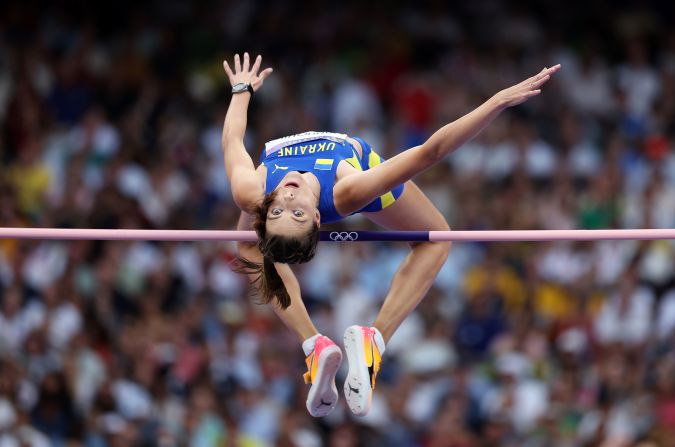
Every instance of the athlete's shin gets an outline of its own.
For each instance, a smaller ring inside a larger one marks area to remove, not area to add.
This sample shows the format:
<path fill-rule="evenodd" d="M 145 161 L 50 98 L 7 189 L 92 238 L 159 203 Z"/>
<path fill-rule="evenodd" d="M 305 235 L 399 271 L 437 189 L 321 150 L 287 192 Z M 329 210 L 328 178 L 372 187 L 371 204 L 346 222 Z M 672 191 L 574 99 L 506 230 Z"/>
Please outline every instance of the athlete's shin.
<path fill-rule="evenodd" d="M 385 341 L 387 343 L 395 331 L 406 317 L 413 311 L 429 290 L 438 272 L 446 260 L 450 250 L 451 244 L 447 242 L 434 243 L 430 242 L 415 245 L 396 273 L 382 307 L 373 325 L 380 330 Z"/>

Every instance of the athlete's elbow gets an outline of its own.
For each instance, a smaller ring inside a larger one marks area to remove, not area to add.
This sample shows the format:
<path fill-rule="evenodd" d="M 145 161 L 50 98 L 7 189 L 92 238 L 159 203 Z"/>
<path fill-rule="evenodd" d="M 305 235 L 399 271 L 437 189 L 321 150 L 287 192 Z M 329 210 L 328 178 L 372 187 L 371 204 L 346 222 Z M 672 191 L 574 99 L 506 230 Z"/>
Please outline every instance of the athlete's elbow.
<path fill-rule="evenodd" d="M 354 174 L 343 179 L 336 185 L 333 191 L 334 203 L 336 207 L 342 214 L 347 215 L 359 210 L 369 203 L 372 199 L 368 200 L 373 194 L 369 189 L 367 185 L 365 185 L 355 177 L 359 174 Z"/>
<path fill-rule="evenodd" d="M 256 203 L 250 198 L 250 194 L 235 192 L 233 192 L 233 200 L 236 206 L 243 212 L 253 214 L 255 211 Z"/>
<path fill-rule="evenodd" d="M 441 161 L 444 157 L 443 145 L 430 139 L 428 140 L 421 146 L 424 157 L 424 166 L 431 166 Z"/>

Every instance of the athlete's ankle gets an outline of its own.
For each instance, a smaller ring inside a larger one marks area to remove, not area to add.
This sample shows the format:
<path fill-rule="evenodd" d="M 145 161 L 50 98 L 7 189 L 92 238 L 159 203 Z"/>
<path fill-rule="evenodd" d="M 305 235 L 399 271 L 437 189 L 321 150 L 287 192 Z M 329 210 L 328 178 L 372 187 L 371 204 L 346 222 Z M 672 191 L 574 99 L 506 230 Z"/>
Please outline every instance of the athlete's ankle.
<path fill-rule="evenodd" d="M 377 327 L 373 326 L 369 327 L 374 331 L 374 336 L 373 338 L 376 345 L 381 355 L 385 352 L 386 346 L 386 344 L 383 336 L 381 332 Z"/>
<path fill-rule="evenodd" d="M 304 340 L 302 344 L 302 348 L 306 356 L 309 356 L 314 350 L 316 341 L 322 334 L 318 333 Z"/>

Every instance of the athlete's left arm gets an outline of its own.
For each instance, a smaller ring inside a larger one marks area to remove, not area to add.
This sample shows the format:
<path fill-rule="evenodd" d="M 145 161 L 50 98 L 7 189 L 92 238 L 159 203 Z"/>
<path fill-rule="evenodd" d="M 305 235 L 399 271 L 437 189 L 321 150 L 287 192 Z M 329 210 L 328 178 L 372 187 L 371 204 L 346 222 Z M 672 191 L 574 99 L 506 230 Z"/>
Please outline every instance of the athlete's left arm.
<path fill-rule="evenodd" d="M 525 80 L 520 83 L 499 92 L 477 108 L 453 122 L 446 125 L 437 131 L 422 145 L 409 149 L 366 171 L 358 172 L 340 179 L 336 184 L 334 190 L 335 205 L 340 214 L 346 215 L 359 210 L 376 198 L 384 194 L 440 161 L 450 153 L 472 139 L 504 110 L 509 107 L 517 105 L 540 93 L 540 88 L 561 66 L 557 65 L 553 67 L 543 69 L 540 73 Z"/>
<path fill-rule="evenodd" d="M 291 300 L 290 306 L 285 309 L 281 309 L 277 302 L 276 298 L 270 302 L 272 308 L 285 324 L 299 335 L 300 339 L 303 340 L 315 334 L 316 330 L 312 324 L 302 300 L 301 289 L 297 278 L 289 265 L 281 263 L 275 263 L 275 267 L 285 286 Z M 258 248 L 256 242 L 237 242 L 237 249 L 239 256 L 254 262 L 259 263 L 263 263 L 263 257 Z M 253 216 L 242 211 L 237 227 L 238 230 L 250 231 L 253 230 Z M 254 282 L 257 278 L 257 274 L 249 274 L 250 281 Z"/>

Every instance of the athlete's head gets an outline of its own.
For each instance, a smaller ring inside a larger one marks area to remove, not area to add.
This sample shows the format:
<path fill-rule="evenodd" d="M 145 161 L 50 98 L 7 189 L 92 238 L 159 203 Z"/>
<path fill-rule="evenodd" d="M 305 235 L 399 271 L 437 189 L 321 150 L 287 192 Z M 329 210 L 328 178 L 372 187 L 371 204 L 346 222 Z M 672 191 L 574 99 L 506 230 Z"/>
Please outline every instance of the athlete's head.
<path fill-rule="evenodd" d="M 265 216 L 260 216 L 261 220 L 266 222 L 265 233 L 271 235 L 278 235 L 288 238 L 304 238 L 310 233 L 316 231 L 320 222 L 320 215 L 317 208 L 318 199 L 303 176 L 296 172 L 291 172 L 283 178 L 274 191 L 267 196 L 261 211 L 265 211 Z"/>
<path fill-rule="evenodd" d="M 254 228 L 258 236 L 258 248 L 263 256 L 263 264 L 255 263 L 243 258 L 238 258 L 243 267 L 239 271 L 250 273 L 259 273 L 258 290 L 264 302 L 270 302 L 275 296 L 280 307 L 285 310 L 290 304 L 290 297 L 273 263 L 295 264 L 307 262 L 313 258 L 319 238 L 319 227 L 320 217 L 316 206 L 317 199 L 302 179 L 297 180 L 285 178 L 277 189 L 265 197 L 262 203 L 255 211 Z"/>

